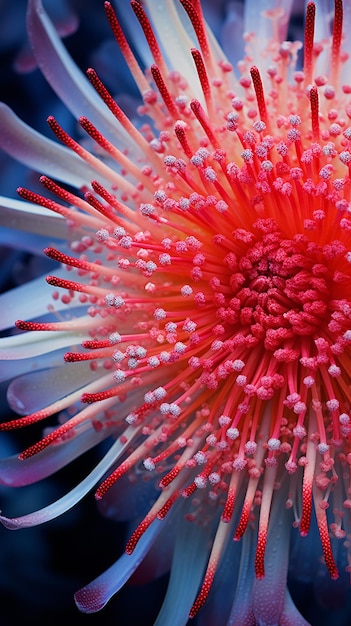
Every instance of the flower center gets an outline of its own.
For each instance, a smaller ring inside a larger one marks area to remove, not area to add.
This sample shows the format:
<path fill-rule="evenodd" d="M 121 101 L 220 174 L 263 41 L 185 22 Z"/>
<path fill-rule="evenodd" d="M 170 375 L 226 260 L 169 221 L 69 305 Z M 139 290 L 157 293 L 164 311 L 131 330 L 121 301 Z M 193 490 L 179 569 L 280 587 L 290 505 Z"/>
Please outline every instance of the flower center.
<path fill-rule="evenodd" d="M 232 323 L 239 323 L 244 328 L 249 328 L 252 335 L 258 339 L 263 339 L 265 348 L 272 351 L 282 347 L 284 342 L 297 336 L 304 336 L 313 334 L 325 320 L 330 296 L 330 285 L 332 278 L 325 262 L 306 238 L 298 235 L 293 239 L 284 239 L 277 228 L 263 235 L 261 239 L 253 241 L 253 236 L 248 233 L 247 240 L 251 239 L 245 252 L 237 261 L 233 259 L 230 283 L 232 295 L 226 308 L 219 311 L 219 315 Z"/>

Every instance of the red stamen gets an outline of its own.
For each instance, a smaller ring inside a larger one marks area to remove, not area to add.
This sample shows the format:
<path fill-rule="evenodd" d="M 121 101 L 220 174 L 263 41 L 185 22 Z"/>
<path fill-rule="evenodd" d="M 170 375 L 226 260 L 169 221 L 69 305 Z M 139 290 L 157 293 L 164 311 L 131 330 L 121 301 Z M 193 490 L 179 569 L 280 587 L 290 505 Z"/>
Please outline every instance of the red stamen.
<path fill-rule="evenodd" d="M 68 219 L 72 218 L 71 217 L 71 212 L 69 208 L 60 205 L 52 200 L 48 199 L 25 188 L 19 187 L 17 190 L 18 195 L 25 200 L 32 203 L 42 206 L 49 209 L 54 212 L 59 214 Z M 74 220 L 74 212 L 72 217 Z"/>
<path fill-rule="evenodd" d="M 255 560 L 255 569 L 256 579 L 260 579 L 264 578 L 265 574 L 264 565 L 264 560 L 267 538 L 267 531 L 263 529 L 259 531 L 258 535 L 256 551 Z"/>
<path fill-rule="evenodd" d="M 95 498 L 98 500 L 102 499 L 107 492 L 115 483 L 115 482 L 129 470 L 130 470 L 133 465 L 133 461 L 131 460 L 131 456 L 113 471 L 101 484 L 98 488 L 95 493 Z"/>
<path fill-rule="evenodd" d="M 207 68 L 213 73 L 213 67 L 211 53 L 205 28 L 205 24 L 203 16 L 200 2 L 191 0 L 180 0 L 181 3 L 188 15 L 193 27 L 198 40 L 203 57 Z"/>
<path fill-rule="evenodd" d="M 101 358 L 105 358 L 110 355 L 111 351 L 111 346 L 109 346 L 108 350 L 102 351 L 95 351 L 86 353 L 68 352 L 64 354 L 64 361 L 69 363 L 78 362 L 89 360 L 93 360 Z"/>
<path fill-rule="evenodd" d="M 135 548 L 143 534 L 144 534 L 154 520 L 155 518 L 155 514 L 151 515 L 147 515 L 142 521 L 132 535 L 128 541 L 126 546 L 125 551 L 128 555 L 131 555 L 135 549 Z"/>
<path fill-rule="evenodd" d="M 167 67 L 166 66 L 160 49 L 158 43 L 151 26 L 149 19 L 142 6 L 138 1 L 132 0 L 131 2 L 131 6 L 142 28 L 149 47 L 152 55 L 154 59 L 156 65 L 160 68 L 162 73 L 166 76 L 168 75 Z"/>
<path fill-rule="evenodd" d="M 67 422 L 46 436 L 38 442 L 28 448 L 22 452 L 19 456 L 19 460 L 24 460 L 29 458 L 37 454 L 56 441 L 69 433 L 72 435 L 71 431 L 77 426 L 84 421 L 84 418 L 81 414 L 71 419 Z"/>
<path fill-rule="evenodd" d="M 87 284 L 83 284 L 75 281 L 72 281 L 49 275 L 46 278 L 46 282 L 52 286 L 61 288 L 66 289 L 69 291 L 73 291 L 83 293 L 87 293 L 96 296 L 104 297 L 107 293 L 106 289 L 99 288 L 99 287 Z"/>
<path fill-rule="evenodd" d="M 154 81 L 161 96 L 164 102 L 164 103 L 170 114 L 175 120 L 178 119 L 179 115 L 178 111 L 165 83 L 161 74 L 159 67 L 156 65 L 151 65 L 151 71 Z"/>
<path fill-rule="evenodd" d="M 44 249 L 44 253 L 50 258 L 58 262 L 69 266 L 78 268 L 85 271 L 92 272 L 97 272 L 102 275 L 109 276 L 114 276 L 116 272 L 114 269 L 101 264 L 93 263 L 67 255 L 53 248 L 48 247 Z"/>
<path fill-rule="evenodd" d="M 315 21 L 315 17 L 316 7 L 314 2 L 308 2 L 306 9 L 305 27 L 304 38 L 304 68 L 305 84 L 306 86 L 312 83 L 313 59 L 314 37 Z"/>
<path fill-rule="evenodd" d="M 91 404 L 96 402 L 100 402 L 110 398 L 118 396 L 119 391 L 119 387 L 115 387 L 101 392 L 95 393 L 84 393 L 81 397 L 81 403 Z"/>
<path fill-rule="evenodd" d="M 313 139 L 318 142 L 320 137 L 319 118 L 319 101 L 318 90 L 316 86 L 314 86 L 310 89 L 309 96 L 310 97 L 311 113 L 312 127 Z"/>
<path fill-rule="evenodd" d="M 203 605 L 208 597 L 219 562 L 221 557 L 224 552 L 230 529 L 228 525 L 220 523 L 217 530 L 206 571 L 201 589 L 190 611 L 189 617 L 193 618 Z"/>
<path fill-rule="evenodd" d="M 212 107 L 212 102 L 211 89 L 205 65 L 201 54 L 199 50 L 192 48 L 191 53 L 195 63 L 196 68 L 199 78 L 201 86 L 207 106 L 211 109 Z"/>
<path fill-rule="evenodd" d="M 84 198 L 88 204 L 92 207 L 102 215 L 114 223 L 119 225 L 120 220 L 116 216 L 109 206 L 102 204 L 89 190 L 84 194 Z"/>
<path fill-rule="evenodd" d="M 176 465 L 172 470 L 162 478 L 159 484 L 160 488 L 164 488 L 168 486 L 178 475 L 183 468 L 183 464 L 182 466 L 178 465 Z"/>
<path fill-rule="evenodd" d="M 101 225 L 101 221 L 97 221 L 96 217 L 96 213 L 91 210 L 88 203 L 78 196 L 69 192 L 61 187 L 47 176 L 41 176 L 39 180 L 43 187 L 69 204 L 79 208 L 85 213 L 79 213 L 79 224 L 81 225 L 85 224 L 93 228 L 99 228 Z M 61 214 L 65 216 L 68 219 L 74 222 L 77 217 L 76 211 L 67 208 L 57 204 L 56 206 L 62 208 Z M 52 209 L 50 210 L 56 210 L 50 206 L 47 207 Z M 86 215 L 87 212 L 91 215 Z M 38 198 L 42 198 L 40 195 Z M 50 200 L 46 201 L 50 203 Z"/>
<path fill-rule="evenodd" d="M 110 340 L 100 340 L 102 341 L 96 340 L 89 340 L 82 342 L 81 346 L 87 349 L 92 350 L 103 348 L 106 347 L 111 347 L 111 343 Z"/>
<path fill-rule="evenodd" d="M 312 505 L 312 484 L 307 482 L 303 485 L 302 496 L 302 513 L 300 523 L 300 533 L 304 538 L 308 534 L 310 526 L 311 521 Z"/>
<path fill-rule="evenodd" d="M 188 158 L 192 158 L 193 152 L 190 147 L 187 139 L 184 127 L 181 123 L 176 123 L 174 127 L 174 131 L 176 135 L 178 140 L 183 148 L 184 152 Z"/>
<path fill-rule="evenodd" d="M 249 521 L 252 503 L 245 502 L 242 508 L 241 516 L 233 538 L 235 541 L 239 541 L 245 532 Z"/>
<path fill-rule="evenodd" d="M 44 409 L 37 412 L 26 416 L 9 421 L 1 423 L 0 426 L 0 431 L 7 431 L 29 426 L 49 417 L 53 413 L 48 409 Z"/>
<path fill-rule="evenodd" d="M 63 130 L 53 116 L 49 116 L 47 121 L 52 131 L 59 140 L 98 172 L 113 183 L 119 185 L 132 196 L 135 192 L 135 188 L 116 172 L 109 167 L 99 158 L 94 155 L 69 136 L 67 132 Z"/>
<path fill-rule="evenodd" d="M 234 511 L 234 507 L 236 499 L 237 493 L 237 489 L 240 473 L 237 471 L 232 474 L 232 475 L 229 487 L 225 504 L 222 515 L 222 521 L 226 523 L 230 522 Z"/>
<path fill-rule="evenodd" d="M 201 589 L 193 605 L 189 614 L 189 618 L 194 618 L 195 616 L 205 603 L 211 588 L 216 570 L 216 565 L 214 562 L 207 570 L 202 584 Z"/>
<path fill-rule="evenodd" d="M 164 519 L 169 512 L 174 503 L 176 502 L 180 494 L 179 490 L 176 490 L 167 500 L 165 504 L 162 507 L 157 514 L 157 519 L 161 520 Z"/>
<path fill-rule="evenodd" d="M 133 76 L 142 94 L 149 89 L 149 85 L 133 54 L 122 29 L 118 21 L 115 13 L 110 2 L 105 2 L 104 5 L 106 14 L 111 28 L 116 41 L 119 46 L 121 51 L 130 70 L 131 76 Z"/>
<path fill-rule="evenodd" d="M 338 579 L 339 575 L 332 551 L 325 505 L 328 506 L 326 502 L 322 498 L 321 492 L 316 488 L 314 491 L 314 501 L 317 520 L 318 528 L 321 540 L 325 562 L 327 568 L 332 579 L 334 580 Z"/>
<path fill-rule="evenodd" d="M 212 144 L 215 149 L 219 149 L 220 145 L 214 132 L 211 127 L 209 119 L 199 101 L 195 99 L 193 99 L 190 104 L 190 106 L 193 112 Z"/>
<path fill-rule="evenodd" d="M 259 70 L 256 66 L 252 66 L 250 70 L 251 77 L 252 79 L 259 111 L 261 120 L 268 126 L 268 117 L 265 99 L 264 93 L 263 86 Z"/>
<path fill-rule="evenodd" d="M 331 69 L 330 73 L 334 88 L 336 87 L 338 82 L 338 77 L 340 65 L 340 56 L 342 36 L 343 22 L 343 0 L 335 0 L 334 5 L 334 21 L 332 41 L 331 65 Z"/>

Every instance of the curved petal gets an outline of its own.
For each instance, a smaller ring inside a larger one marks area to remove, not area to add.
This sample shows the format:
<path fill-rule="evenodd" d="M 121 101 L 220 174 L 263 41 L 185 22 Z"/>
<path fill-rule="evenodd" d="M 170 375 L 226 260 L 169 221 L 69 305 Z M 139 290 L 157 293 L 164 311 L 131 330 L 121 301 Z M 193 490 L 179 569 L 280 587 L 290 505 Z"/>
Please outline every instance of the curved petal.
<path fill-rule="evenodd" d="M 14 112 L 4 103 L 0 103 L 0 147 L 17 160 L 23 163 L 32 169 L 78 188 L 88 184 L 96 177 L 95 171 L 85 163 L 74 153 L 64 146 L 43 136 L 31 128 L 16 116 Z M 35 208 L 34 213 L 39 209 Z"/>
<path fill-rule="evenodd" d="M 66 240 L 68 236 L 67 222 L 64 218 L 43 207 L 31 204 L 23 201 L 7 198 L 0 196 L 0 220 L 1 226 L 36 234 L 41 235 L 55 239 L 62 239 Z"/>
<path fill-rule="evenodd" d="M 87 79 L 74 63 L 66 50 L 42 5 L 41 0 L 29 0 L 28 4 L 27 23 L 28 35 L 38 66 L 53 89 L 76 118 L 84 114 L 107 137 L 134 149 L 137 147 L 131 142 L 129 136 L 117 122 L 112 114 L 103 103 Z"/>
<path fill-rule="evenodd" d="M 289 542 L 292 520 L 288 510 L 284 507 L 284 503 L 281 498 L 276 498 L 273 504 L 269 528 L 268 537 L 265 555 L 265 575 L 263 579 L 255 579 L 253 585 L 252 600 L 256 621 L 264 626 L 274 626 L 280 623 L 280 618 L 283 611 L 285 599 L 287 570 L 289 559 Z"/>
<path fill-rule="evenodd" d="M 194 46 L 195 42 L 190 39 L 181 22 L 173 0 L 165 0 L 162 4 L 147 0 L 145 3 L 155 29 L 157 36 L 159 42 L 171 67 L 181 74 L 191 86 L 194 95 L 202 101 L 203 97 L 193 60 L 190 53 L 190 49 Z M 170 49 L 173 53 L 168 60 L 167 53 Z M 174 67 L 174 60 L 176 60 L 176 64 Z"/>
<path fill-rule="evenodd" d="M 96 372 L 92 372 L 89 363 L 75 363 L 74 370 L 65 364 L 61 367 L 57 367 L 49 369 L 32 372 L 15 378 L 11 383 L 8 388 L 7 396 L 10 407 L 17 413 L 21 415 L 25 415 L 33 413 L 81 388 L 96 379 Z"/>
<path fill-rule="evenodd" d="M 44 354 L 30 358 L 12 361 L 6 361 L 6 367 L 0 368 L 0 382 L 11 380 L 29 372 L 53 368 L 60 366 L 63 362 L 63 358 L 66 351 L 64 348 L 47 354 Z"/>
<path fill-rule="evenodd" d="M 115 593 L 118 592 L 131 576 L 143 559 L 151 547 L 162 527 L 162 522 L 156 519 L 145 532 L 138 543 L 132 555 L 123 554 L 113 565 L 100 576 L 91 583 L 78 591 L 75 595 L 75 601 L 79 610 L 85 613 L 93 613 L 102 609 Z"/>
<path fill-rule="evenodd" d="M 241 540 L 242 544 L 242 548 L 237 586 L 236 586 L 234 602 L 228 622 L 228 626 L 236 626 L 240 623 L 240 626 L 255 626 L 256 623 L 252 603 L 252 586 L 254 578 L 254 559 L 256 538 L 254 529 L 248 529 Z"/>
<path fill-rule="evenodd" d="M 165 599 L 154 626 L 185 626 L 188 621 L 189 613 L 201 583 L 208 556 L 209 532 L 208 527 L 199 525 L 195 522 L 189 522 L 181 518 L 178 524 L 170 579 Z"/>
<path fill-rule="evenodd" d="M 72 332 L 63 331 L 59 333 L 54 331 L 49 331 L 45 332 L 39 331 L 32 331 L 30 332 L 3 338 L 0 341 L 0 359 L 5 360 L 13 360 L 29 358 L 53 351 L 57 350 L 63 347 L 74 345 L 81 342 L 89 337 L 88 328 L 85 333 L 76 331 Z M 82 329 L 84 328 L 82 322 Z"/>
<path fill-rule="evenodd" d="M 48 447 L 37 454 L 25 460 L 20 460 L 17 455 L 0 459 L 0 484 L 13 487 L 19 487 L 31 484 L 39 481 L 53 474 L 65 466 L 91 448 L 96 446 L 110 434 L 103 430 L 96 432 L 91 426 L 86 431 L 79 434 L 79 437 L 72 438 L 64 443 Z"/>
<path fill-rule="evenodd" d="M 0 522 L 6 527 L 12 530 L 40 525 L 61 515 L 77 504 L 96 484 L 130 444 L 131 438 L 127 434 L 136 429 L 128 428 L 125 433 L 127 438 L 127 442 L 123 444 L 118 440 L 114 443 L 108 452 L 89 475 L 71 491 L 53 503 L 39 510 L 29 514 L 14 518 L 8 518 L 4 516 L 0 516 Z"/>
<path fill-rule="evenodd" d="M 26 320 L 39 318 L 48 314 L 48 306 L 52 300 L 53 287 L 47 284 L 43 276 L 40 277 L 6 292 L 0 295 L 0 307 L 1 311 L 0 322 L 0 330 L 13 327 L 16 320 L 21 319 Z M 86 306 L 79 305 L 74 298 L 69 304 L 65 304 L 59 299 L 55 301 L 54 309 L 56 313 L 62 310 L 69 311 L 77 317 L 81 314 L 85 312 Z M 67 277 L 65 270 L 59 268 L 55 270 L 55 275 L 59 277 Z M 0 339 L 0 353 L 5 348 L 6 342 L 4 339 Z M 84 327 L 84 323 L 82 319 L 82 327 Z M 4 356 L 0 358 L 9 358 Z M 22 333 L 21 337 L 25 336 Z"/>

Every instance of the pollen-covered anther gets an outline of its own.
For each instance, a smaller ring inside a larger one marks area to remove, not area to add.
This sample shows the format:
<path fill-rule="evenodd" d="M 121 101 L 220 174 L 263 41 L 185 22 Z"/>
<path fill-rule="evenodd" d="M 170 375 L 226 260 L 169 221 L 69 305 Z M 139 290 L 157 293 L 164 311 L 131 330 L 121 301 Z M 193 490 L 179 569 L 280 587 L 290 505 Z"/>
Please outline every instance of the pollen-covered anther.
<path fill-rule="evenodd" d="M 267 446 L 270 451 L 274 451 L 279 450 L 280 446 L 281 446 L 281 442 L 279 439 L 275 438 L 270 438 L 267 443 Z"/>

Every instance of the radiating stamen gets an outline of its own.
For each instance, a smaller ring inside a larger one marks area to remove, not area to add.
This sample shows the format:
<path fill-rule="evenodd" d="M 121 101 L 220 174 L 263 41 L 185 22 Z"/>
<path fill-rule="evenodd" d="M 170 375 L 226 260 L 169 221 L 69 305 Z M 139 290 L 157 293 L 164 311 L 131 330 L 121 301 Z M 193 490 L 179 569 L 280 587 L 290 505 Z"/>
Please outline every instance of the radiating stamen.
<path fill-rule="evenodd" d="M 313 65 L 314 34 L 315 24 L 315 17 L 316 7 L 314 2 L 308 2 L 306 9 L 305 23 L 304 44 L 304 73 L 305 85 L 306 87 L 312 83 Z"/>

